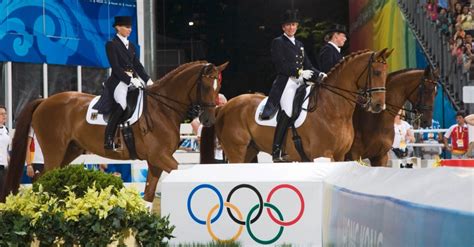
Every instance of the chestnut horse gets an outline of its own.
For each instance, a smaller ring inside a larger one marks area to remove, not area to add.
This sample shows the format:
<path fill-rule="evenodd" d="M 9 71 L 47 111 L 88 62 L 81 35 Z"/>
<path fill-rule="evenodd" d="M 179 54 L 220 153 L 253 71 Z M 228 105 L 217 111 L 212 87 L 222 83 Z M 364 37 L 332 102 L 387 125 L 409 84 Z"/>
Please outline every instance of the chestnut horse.
<path fill-rule="evenodd" d="M 153 201 L 157 183 L 162 171 L 169 172 L 177 168 L 178 164 L 172 155 L 178 147 L 180 139 L 180 125 L 187 115 L 189 109 L 194 106 L 200 106 L 200 121 L 206 126 L 212 125 L 215 120 L 215 102 L 220 86 L 218 82 L 219 75 L 226 67 L 227 63 L 217 67 L 205 61 L 197 61 L 180 66 L 149 87 L 145 89 L 146 103 L 142 116 L 137 123 L 132 125 L 138 158 L 148 162 L 148 174 L 146 183 L 144 199 L 149 202 Z M 45 172 L 52 169 L 66 166 L 77 157 L 87 151 L 107 158 L 123 160 L 131 159 L 128 150 L 104 150 L 104 126 L 87 124 L 86 119 L 86 113 L 89 103 L 96 96 L 77 92 L 64 92 L 52 96 L 46 99 L 41 99 L 31 102 L 23 109 L 16 122 L 16 129 L 12 145 L 11 161 L 5 181 L 5 188 L 0 199 L 4 200 L 6 195 L 17 192 L 25 161 L 27 137 L 30 126 L 34 129 L 43 152 L 45 163 Z"/>
<path fill-rule="evenodd" d="M 421 127 L 431 127 L 433 112 L 433 107 L 437 89 L 437 82 L 439 78 L 438 70 L 433 71 L 429 65 L 425 70 L 415 69 L 406 69 L 390 73 L 387 78 L 387 91 L 386 96 L 387 110 L 379 114 L 369 114 L 361 108 L 357 107 L 354 113 L 353 122 L 355 133 L 354 141 L 350 150 L 346 156 L 346 160 L 356 160 L 368 158 L 371 162 L 371 166 L 377 166 L 386 165 L 388 160 L 388 153 L 392 146 L 394 138 L 394 117 L 403 106 L 408 99 L 412 104 L 414 113 L 421 116 Z"/>
<path fill-rule="evenodd" d="M 323 156 L 338 161 L 343 160 L 353 141 L 352 115 L 356 104 L 356 97 L 367 96 L 367 105 L 372 112 L 380 112 L 385 106 L 385 84 L 387 73 L 386 59 L 392 52 L 385 49 L 379 52 L 374 52 L 366 50 L 354 53 L 347 57 L 330 71 L 325 81 L 318 84 L 309 97 L 313 109 L 308 112 L 305 122 L 297 129 L 301 137 L 305 155 L 310 159 Z M 260 150 L 271 154 L 274 127 L 261 126 L 256 123 L 254 116 L 259 103 L 263 100 L 264 96 L 253 94 L 244 94 L 232 99 L 225 105 L 217 110 L 216 122 L 214 126 L 216 134 L 229 162 L 234 163 L 247 163 L 252 161 Z M 285 143 L 288 156 L 291 161 L 302 161 L 292 141 L 292 133 L 288 133 Z M 210 136 L 203 133 L 207 130 L 212 132 L 212 127 L 203 129 L 202 138 L 201 155 L 212 155 L 212 148 L 206 148 L 203 143 L 214 143 L 205 139 Z"/>

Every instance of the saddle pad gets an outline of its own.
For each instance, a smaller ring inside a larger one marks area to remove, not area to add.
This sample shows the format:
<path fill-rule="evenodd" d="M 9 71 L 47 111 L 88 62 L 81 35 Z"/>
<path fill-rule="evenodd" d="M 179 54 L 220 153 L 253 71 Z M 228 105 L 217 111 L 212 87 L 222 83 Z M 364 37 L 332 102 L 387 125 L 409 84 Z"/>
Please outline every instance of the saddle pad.
<path fill-rule="evenodd" d="M 92 108 L 97 102 L 99 100 L 100 96 L 96 96 L 90 103 L 86 114 L 86 120 L 89 124 L 96 125 L 107 125 L 107 122 L 103 119 L 103 114 L 99 114 L 98 111 Z M 137 98 L 137 106 L 134 111 L 130 118 L 123 122 L 129 122 L 130 125 L 138 121 L 138 120 L 142 114 L 143 108 L 143 90 L 139 90 L 139 94 Z"/>
<path fill-rule="evenodd" d="M 277 117 L 278 113 L 274 115 L 271 119 L 267 120 L 260 120 L 259 117 L 260 112 L 262 112 L 265 105 L 269 97 L 265 97 L 260 103 L 257 108 L 255 115 L 255 120 L 258 125 L 276 127 L 277 123 Z M 307 110 L 302 110 L 299 116 L 295 122 L 295 127 L 297 128 L 301 126 L 304 122 L 306 118 L 307 114 Z M 302 109 L 307 109 L 309 103 L 309 98 L 306 98 L 306 99 L 303 103 Z M 309 95 L 311 88 L 309 85 L 306 89 L 306 97 Z"/>

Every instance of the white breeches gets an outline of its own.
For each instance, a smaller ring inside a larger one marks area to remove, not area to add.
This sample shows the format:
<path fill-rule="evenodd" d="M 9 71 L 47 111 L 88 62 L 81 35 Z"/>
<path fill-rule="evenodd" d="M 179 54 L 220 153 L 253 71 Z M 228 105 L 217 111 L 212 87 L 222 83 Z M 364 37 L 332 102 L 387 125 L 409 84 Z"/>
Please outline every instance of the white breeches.
<path fill-rule="evenodd" d="M 288 80 L 284 90 L 282 94 L 282 96 L 280 100 L 280 105 L 282 109 L 286 113 L 288 117 L 292 117 L 293 103 L 297 88 L 304 83 L 303 78 L 299 79 L 294 77 L 290 77 Z"/>
<path fill-rule="evenodd" d="M 114 92 L 114 98 L 117 103 L 121 106 L 123 110 L 125 110 L 127 105 L 127 100 L 126 102 L 128 90 L 128 85 L 123 82 L 119 82 L 119 83 L 115 89 Z"/>

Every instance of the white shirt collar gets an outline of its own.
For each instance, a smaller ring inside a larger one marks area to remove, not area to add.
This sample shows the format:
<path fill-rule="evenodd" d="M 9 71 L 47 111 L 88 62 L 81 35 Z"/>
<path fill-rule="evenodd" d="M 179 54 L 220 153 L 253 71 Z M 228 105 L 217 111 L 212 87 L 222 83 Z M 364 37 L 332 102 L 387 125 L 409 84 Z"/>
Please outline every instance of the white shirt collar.
<path fill-rule="evenodd" d="M 117 34 L 117 38 L 118 36 L 119 38 L 128 49 L 129 41 L 126 37 L 120 36 L 122 35 Z"/>
<path fill-rule="evenodd" d="M 295 46 L 295 37 L 293 36 L 294 37 L 289 37 L 285 32 L 284 34 Z"/>
<path fill-rule="evenodd" d="M 334 43 L 330 41 L 328 43 L 332 45 L 337 49 L 339 53 L 341 52 L 341 48 L 339 47 Z"/>

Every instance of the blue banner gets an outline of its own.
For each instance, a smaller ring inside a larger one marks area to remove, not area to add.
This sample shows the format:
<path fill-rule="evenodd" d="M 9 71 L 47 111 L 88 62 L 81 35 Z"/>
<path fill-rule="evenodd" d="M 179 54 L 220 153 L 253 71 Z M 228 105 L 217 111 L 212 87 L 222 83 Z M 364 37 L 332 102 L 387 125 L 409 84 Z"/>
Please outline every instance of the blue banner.
<path fill-rule="evenodd" d="M 133 20 L 132 32 L 130 40 L 137 44 L 136 0 L 66 0 L 62 1 L 56 0 L 25 0 L 21 1 L 3 0 L 0 4 L 0 50 L 0 61 L 7 61 L 33 63 L 42 63 L 66 65 L 78 65 L 98 67 L 109 67 L 105 51 L 105 43 L 115 35 L 113 27 L 114 16 L 121 15 L 132 16 Z"/>
<path fill-rule="evenodd" d="M 330 207 L 330 212 L 323 228 L 325 232 L 324 246 L 474 246 L 474 214 L 470 212 L 464 212 L 428 206 L 409 202 L 389 197 L 369 195 L 325 184 L 332 187 L 328 190 L 331 196 L 326 197 L 325 206 Z"/>

